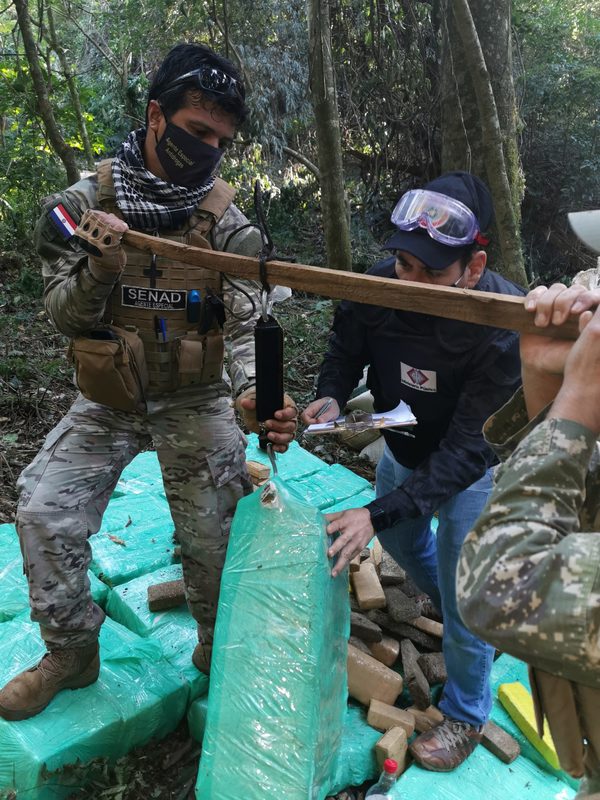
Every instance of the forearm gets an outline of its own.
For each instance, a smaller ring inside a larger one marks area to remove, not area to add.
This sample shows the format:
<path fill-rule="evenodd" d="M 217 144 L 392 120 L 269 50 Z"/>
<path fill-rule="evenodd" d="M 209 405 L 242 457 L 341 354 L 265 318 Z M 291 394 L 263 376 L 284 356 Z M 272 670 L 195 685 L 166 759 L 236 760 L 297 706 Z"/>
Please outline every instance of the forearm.
<path fill-rule="evenodd" d="M 95 327 L 100 324 L 104 315 L 106 304 L 120 273 L 94 268 L 90 264 L 87 256 L 78 256 L 73 253 L 73 258 L 63 265 L 50 275 L 45 276 L 45 288 L 44 301 L 46 310 L 57 330 L 68 336 L 76 336 Z"/>
<path fill-rule="evenodd" d="M 537 370 L 534 366 L 522 364 L 522 373 L 523 393 L 528 416 L 530 420 L 534 419 L 537 415 L 553 401 L 558 393 L 562 383 L 562 376 L 551 374 Z"/>
<path fill-rule="evenodd" d="M 586 477 L 591 455 L 596 445 L 595 435 L 588 429 L 567 420 L 550 419 L 540 424 L 524 441 L 505 465 L 490 501 L 463 545 L 459 566 L 457 585 L 460 611 L 468 626 L 476 633 L 499 648 L 547 670 L 553 659 L 567 661 L 579 651 L 587 637 L 585 604 L 597 575 L 600 552 L 600 534 L 579 533 L 581 509 L 586 495 Z"/>

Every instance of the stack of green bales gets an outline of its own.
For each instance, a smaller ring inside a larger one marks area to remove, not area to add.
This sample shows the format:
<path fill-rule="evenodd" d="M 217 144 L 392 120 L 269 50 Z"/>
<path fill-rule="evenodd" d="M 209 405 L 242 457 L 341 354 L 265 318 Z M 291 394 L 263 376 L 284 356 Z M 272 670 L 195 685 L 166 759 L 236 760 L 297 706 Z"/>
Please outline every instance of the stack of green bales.
<path fill-rule="evenodd" d="M 181 577 L 181 566 L 174 557 L 173 526 L 164 496 L 156 454 L 144 452 L 126 469 L 110 503 L 101 530 L 91 538 L 94 557 L 89 575 L 95 600 L 107 610 L 108 618 L 101 632 L 102 665 L 99 682 L 82 690 L 62 692 L 39 717 L 13 724 L 0 719 L 0 797 L 21 800 L 60 800 L 84 786 L 94 777 L 93 759 L 117 759 L 135 747 L 172 731 L 186 713 L 192 734 L 200 740 L 208 723 L 207 679 L 195 670 L 190 659 L 196 639 L 196 627 L 185 607 L 157 613 L 147 611 L 147 586 Z M 307 787 L 306 800 L 331 794 L 374 777 L 378 771 L 372 748 L 381 735 L 366 724 L 364 710 L 351 704 L 346 711 L 336 763 L 333 758 L 340 733 L 338 712 L 343 679 L 338 670 L 316 680 L 315 698 L 306 698 L 308 683 L 294 672 L 293 656 L 304 666 L 309 649 L 325 642 L 325 635 L 304 628 L 298 642 L 288 632 L 282 637 L 288 652 L 285 675 L 302 701 L 296 710 L 301 742 L 314 756 L 314 770 L 292 763 L 289 769 Z M 260 554 L 248 551 L 249 532 L 241 534 L 238 554 L 232 548 L 228 591 L 239 593 L 243 583 L 256 597 L 257 618 L 244 618 L 247 633 L 262 635 L 261 652 L 271 653 L 270 664 L 260 666 L 262 683 L 241 663 L 235 702 L 247 700 L 246 733 L 254 712 L 259 726 L 270 714 L 280 719 L 286 703 L 274 690 L 284 671 L 275 663 L 277 606 L 282 610 L 290 597 L 308 606 L 316 601 L 301 594 L 281 548 L 298 533 L 287 531 L 278 553 L 263 539 Z M 420 800 L 431 795 L 432 780 L 440 800 L 485 796 L 487 800 L 503 800 L 507 797 L 564 800 L 574 797 L 573 782 L 550 768 L 518 731 L 498 701 L 494 702 L 493 719 L 520 740 L 523 755 L 507 766 L 481 747 L 454 773 L 434 776 L 412 765 L 401 778 L 393 796 L 405 800 Z M 27 590 L 14 526 L 0 524 L 0 683 L 37 662 L 44 651 L 37 629 L 28 619 Z M 287 454 L 278 457 L 279 474 L 285 483 L 284 490 L 325 512 L 364 505 L 374 497 L 368 482 L 337 466 L 330 467 L 294 443 Z M 235 654 L 226 652 L 213 682 L 221 700 L 207 729 L 206 763 L 224 764 L 228 757 L 209 730 L 227 718 L 229 697 L 224 694 L 226 664 Z M 309 575 L 306 592 L 316 592 L 320 602 L 337 609 L 343 593 L 323 579 L 325 561 L 322 550 Z M 524 665 L 504 655 L 494 664 L 494 684 L 527 679 Z M 223 635 L 235 630 L 243 612 L 231 605 L 223 608 Z M 257 781 L 249 751 L 247 781 L 236 796 L 250 797 Z M 268 464 L 267 456 L 257 448 L 256 437 L 250 437 L 246 457 Z M 326 726 L 316 718 L 316 707 L 327 708 L 327 691 L 334 700 Z M 299 753 L 288 726 L 283 737 L 292 760 Z M 219 800 L 199 790 L 206 777 L 200 772 L 197 798 Z M 263 757 L 261 781 L 274 782 Z M 330 628 L 339 654 L 341 629 Z M 218 641 L 219 649 L 227 650 L 229 634 Z M 237 641 L 241 652 L 249 653 L 249 642 Z M 296 562 L 298 576 L 306 564 L 300 557 Z M 273 592 L 263 570 L 268 562 Z M 291 611 L 298 625 L 298 608 Z M 315 623 L 326 628 L 325 619 Z"/>
<path fill-rule="evenodd" d="M 152 614 L 147 607 L 147 586 L 181 577 L 181 566 L 174 557 L 173 525 L 165 499 L 155 452 L 138 456 L 124 472 L 106 512 L 100 531 L 92 537 L 93 559 L 89 575 L 96 602 L 106 609 L 108 618 L 101 632 L 101 672 L 98 682 L 82 690 L 61 692 L 44 712 L 31 720 L 12 723 L 0 719 L 0 799 L 15 791 L 19 800 L 65 798 L 88 782 L 94 771 L 83 766 L 100 757 L 114 760 L 152 738 L 161 738 L 177 726 L 192 702 L 206 692 L 208 680 L 193 667 L 190 657 L 196 640 L 196 626 L 185 607 Z M 14 525 L 0 525 L 0 683 L 36 663 L 45 651 L 36 626 L 29 622 L 27 589 Z M 332 469 L 294 443 L 287 454 L 278 457 L 279 467 L 290 483 Z M 374 496 L 367 482 L 345 470 L 340 488 L 318 495 L 318 506 L 333 502 L 354 505 L 353 496 Z M 257 447 L 256 437 L 250 437 L 248 459 L 269 461 Z"/>

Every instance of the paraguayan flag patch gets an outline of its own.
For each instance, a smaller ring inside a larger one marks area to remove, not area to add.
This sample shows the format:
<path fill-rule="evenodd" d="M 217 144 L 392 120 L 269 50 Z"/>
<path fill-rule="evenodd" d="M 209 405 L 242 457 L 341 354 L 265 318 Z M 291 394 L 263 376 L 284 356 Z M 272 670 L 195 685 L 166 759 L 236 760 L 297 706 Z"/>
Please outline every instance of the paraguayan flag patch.
<path fill-rule="evenodd" d="M 65 240 L 69 239 L 74 235 L 77 225 L 67 211 L 63 205 L 59 203 L 54 208 L 49 211 L 49 217 L 61 235 Z"/>

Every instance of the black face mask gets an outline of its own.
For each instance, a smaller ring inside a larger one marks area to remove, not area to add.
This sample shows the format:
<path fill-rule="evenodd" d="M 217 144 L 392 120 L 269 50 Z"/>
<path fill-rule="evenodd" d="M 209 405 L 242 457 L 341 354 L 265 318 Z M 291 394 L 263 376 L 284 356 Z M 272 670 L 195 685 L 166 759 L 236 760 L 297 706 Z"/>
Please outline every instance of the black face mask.
<path fill-rule="evenodd" d="M 204 185 L 211 176 L 219 163 L 223 154 L 223 150 L 207 144 L 175 124 L 168 122 L 165 131 L 156 146 L 156 154 L 162 166 L 170 181 L 177 185 L 195 188 Z"/>

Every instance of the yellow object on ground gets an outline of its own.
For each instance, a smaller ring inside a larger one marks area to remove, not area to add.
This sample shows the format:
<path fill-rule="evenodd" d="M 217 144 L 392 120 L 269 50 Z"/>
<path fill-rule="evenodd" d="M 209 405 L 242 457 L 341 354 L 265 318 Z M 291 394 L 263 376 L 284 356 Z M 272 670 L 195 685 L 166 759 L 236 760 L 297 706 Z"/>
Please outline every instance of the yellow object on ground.
<path fill-rule="evenodd" d="M 527 738 L 553 768 L 560 769 L 560 765 L 553 741 L 545 721 L 544 722 L 544 734 L 543 739 L 538 735 L 532 695 L 522 683 L 517 682 L 501 684 L 498 688 L 498 697 L 503 706 L 520 729 Z"/>

